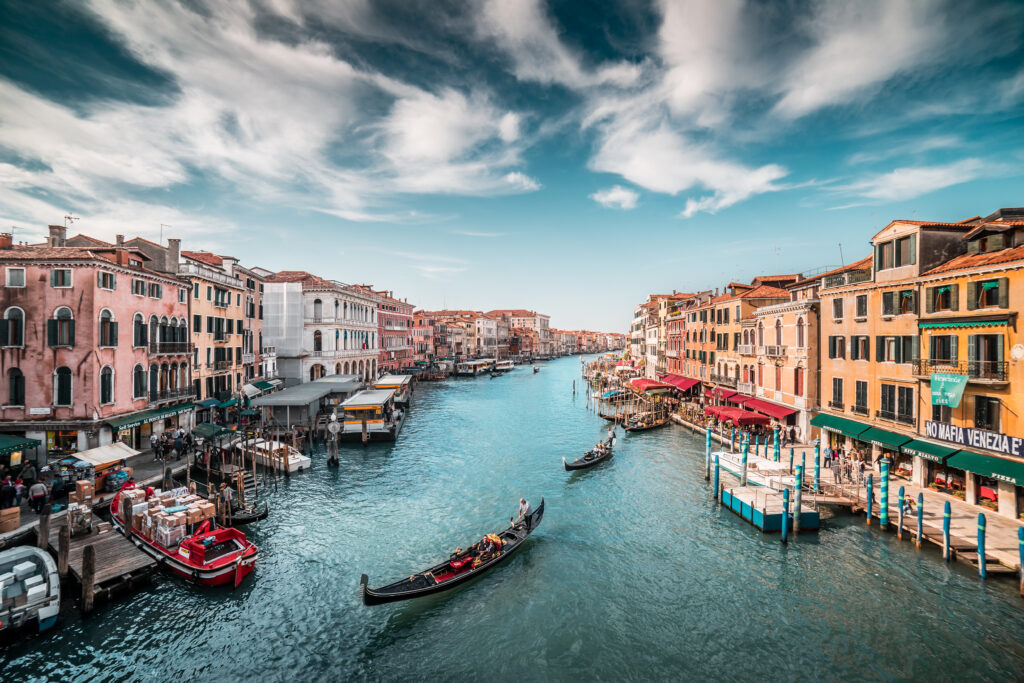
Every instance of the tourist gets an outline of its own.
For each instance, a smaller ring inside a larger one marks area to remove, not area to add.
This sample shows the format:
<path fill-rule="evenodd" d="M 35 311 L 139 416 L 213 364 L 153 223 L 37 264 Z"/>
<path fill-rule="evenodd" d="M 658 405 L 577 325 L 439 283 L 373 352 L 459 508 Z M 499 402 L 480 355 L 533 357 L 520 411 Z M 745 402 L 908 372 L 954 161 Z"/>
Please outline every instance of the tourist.
<path fill-rule="evenodd" d="M 229 511 L 231 509 L 232 493 L 232 489 L 226 485 L 223 481 L 220 485 L 220 491 L 219 493 L 221 502 L 224 507 L 225 511 Z"/>
<path fill-rule="evenodd" d="M 9 476 L 6 476 L 0 486 L 0 509 L 15 508 L 16 492 L 14 484 Z"/>
<path fill-rule="evenodd" d="M 23 499 L 29 487 L 26 486 L 22 478 L 17 478 L 14 483 L 16 499 L 16 506 L 20 507 Z"/>
<path fill-rule="evenodd" d="M 21 469 L 20 477 L 23 481 L 26 488 L 30 488 L 36 481 L 37 477 L 37 472 L 34 464 L 30 461 Z"/>
<path fill-rule="evenodd" d="M 41 482 L 36 482 L 29 488 L 30 508 L 38 514 L 42 514 L 45 505 L 47 500 L 47 487 Z"/>
<path fill-rule="evenodd" d="M 52 479 L 50 488 L 51 494 L 51 500 L 58 500 L 64 497 L 65 491 L 65 482 L 62 476 L 56 474 Z"/>

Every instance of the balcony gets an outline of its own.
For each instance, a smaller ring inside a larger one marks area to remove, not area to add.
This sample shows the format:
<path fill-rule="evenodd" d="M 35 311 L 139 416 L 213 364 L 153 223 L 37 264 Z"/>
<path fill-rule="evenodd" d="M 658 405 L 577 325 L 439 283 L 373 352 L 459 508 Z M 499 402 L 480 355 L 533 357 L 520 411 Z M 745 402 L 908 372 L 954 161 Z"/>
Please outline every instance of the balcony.
<path fill-rule="evenodd" d="M 740 355 L 752 356 L 755 355 L 754 346 L 749 344 L 741 344 L 737 346 L 737 350 Z"/>
<path fill-rule="evenodd" d="M 276 346 L 270 346 L 264 345 L 261 350 L 261 355 L 266 356 L 276 356 Z"/>
<path fill-rule="evenodd" d="M 822 289 L 829 289 L 870 281 L 872 276 L 872 270 L 869 268 L 860 270 L 850 271 L 830 276 L 824 279 L 822 283 Z"/>
<path fill-rule="evenodd" d="M 711 374 L 710 378 L 712 382 L 725 386 L 733 388 L 736 388 L 738 383 L 737 379 L 733 377 L 723 375 Z"/>
<path fill-rule="evenodd" d="M 153 392 L 149 392 L 149 403 L 159 403 L 174 400 L 193 397 L 195 393 L 193 387 Z"/>
<path fill-rule="evenodd" d="M 844 411 L 844 403 L 841 401 L 833 401 L 828 402 L 828 407 L 833 410 L 840 411 Z"/>
<path fill-rule="evenodd" d="M 184 354 L 191 354 L 194 349 L 194 344 L 190 342 L 173 341 L 173 342 L 164 341 L 160 342 L 149 342 L 149 355 Z"/>
<path fill-rule="evenodd" d="M 671 358 L 679 358 L 680 355 L 678 350 L 669 350 L 665 352 L 666 357 Z"/>
<path fill-rule="evenodd" d="M 242 364 L 250 364 L 254 363 L 255 359 L 255 353 L 242 353 Z"/>
<path fill-rule="evenodd" d="M 865 405 L 858 405 L 854 404 L 856 405 L 851 406 L 851 413 L 859 415 L 866 417 L 869 415 L 869 408 Z"/>
<path fill-rule="evenodd" d="M 737 391 L 749 395 L 753 395 L 755 390 L 755 385 L 751 382 L 737 382 L 736 387 Z"/>
<path fill-rule="evenodd" d="M 217 372 L 230 370 L 234 362 L 225 360 L 219 360 L 221 361 L 208 362 L 206 365 L 207 369 L 215 370 L 213 371 Z"/>
<path fill-rule="evenodd" d="M 770 345 L 764 347 L 765 353 L 766 356 L 775 358 L 782 357 L 786 356 L 786 346 L 776 345 Z"/>
<path fill-rule="evenodd" d="M 913 359 L 913 375 L 927 379 L 933 373 L 942 373 L 966 375 L 970 381 L 985 383 L 1008 383 L 1008 361 L 1002 361 L 962 360 L 954 361 L 939 359 Z"/>

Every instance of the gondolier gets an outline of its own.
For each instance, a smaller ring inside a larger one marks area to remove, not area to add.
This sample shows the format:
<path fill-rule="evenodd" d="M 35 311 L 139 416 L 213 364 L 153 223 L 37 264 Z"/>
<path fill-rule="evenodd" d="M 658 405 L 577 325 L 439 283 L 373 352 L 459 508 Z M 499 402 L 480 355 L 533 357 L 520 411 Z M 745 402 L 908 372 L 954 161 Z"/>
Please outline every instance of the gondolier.
<path fill-rule="evenodd" d="M 531 508 L 529 504 L 525 499 L 526 498 L 521 498 L 519 502 L 519 507 L 518 516 L 516 520 L 517 523 L 525 518 L 530 514 Z"/>

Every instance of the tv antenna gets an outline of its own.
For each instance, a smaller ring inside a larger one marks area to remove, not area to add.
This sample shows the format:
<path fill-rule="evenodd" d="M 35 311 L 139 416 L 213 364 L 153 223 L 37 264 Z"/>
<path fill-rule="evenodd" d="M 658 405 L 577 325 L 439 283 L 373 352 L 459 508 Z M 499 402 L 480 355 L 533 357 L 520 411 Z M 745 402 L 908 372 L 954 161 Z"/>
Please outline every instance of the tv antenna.
<path fill-rule="evenodd" d="M 162 237 L 163 233 L 163 229 L 166 227 L 169 228 L 173 227 L 171 225 L 160 223 L 159 225 L 160 229 L 159 238 L 159 242 L 162 246 L 163 239 Z"/>
<path fill-rule="evenodd" d="M 75 216 L 69 212 L 68 214 L 64 216 L 65 228 L 70 227 L 70 224 L 81 219 L 79 217 Z"/>
<path fill-rule="evenodd" d="M 845 266 L 845 260 L 843 255 L 842 246 L 841 242 L 839 243 L 838 243 L 840 254 L 840 256 L 841 266 Z"/>

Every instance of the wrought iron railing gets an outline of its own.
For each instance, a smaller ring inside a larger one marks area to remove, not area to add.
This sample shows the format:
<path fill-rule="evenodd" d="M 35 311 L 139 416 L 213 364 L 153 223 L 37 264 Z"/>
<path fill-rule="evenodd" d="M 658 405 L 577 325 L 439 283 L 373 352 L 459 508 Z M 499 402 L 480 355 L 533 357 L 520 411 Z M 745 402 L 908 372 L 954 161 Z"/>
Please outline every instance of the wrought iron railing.
<path fill-rule="evenodd" d="M 822 285 L 822 289 L 828 289 L 869 281 L 872 275 L 872 271 L 871 268 L 851 271 L 834 275 L 824 278 Z"/>
<path fill-rule="evenodd" d="M 724 375 L 711 374 L 710 378 L 712 382 L 734 388 L 736 387 L 738 382 L 736 378 Z"/>
<path fill-rule="evenodd" d="M 149 353 L 152 355 L 175 354 L 185 354 L 192 353 L 194 349 L 194 343 L 185 341 L 162 341 L 152 342 L 149 343 Z"/>
<path fill-rule="evenodd" d="M 1008 362 L 1002 361 L 962 360 L 956 361 L 940 359 L 913 359 L 913 371 L 915 375 L 923 376 L 935 373 L 942 373 L 966 375 L 973 380 L 1001 382 L 1007 381 L 1008 375 Z"/>
<path fill-rule="evenodd" d="M 785 356 L 787 346 L 775 345 L 764 346 L 765 351 L 765 355 L 769 357 L 780 357 Z"/>

